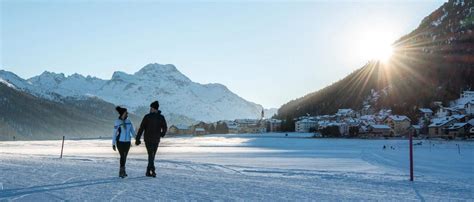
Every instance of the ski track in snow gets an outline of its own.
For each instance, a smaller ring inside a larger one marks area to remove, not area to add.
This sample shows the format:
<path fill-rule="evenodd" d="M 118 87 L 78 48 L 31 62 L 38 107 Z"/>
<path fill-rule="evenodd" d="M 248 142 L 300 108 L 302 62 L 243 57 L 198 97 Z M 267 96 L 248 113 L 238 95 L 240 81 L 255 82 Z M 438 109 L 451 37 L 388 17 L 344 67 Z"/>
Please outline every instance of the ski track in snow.
<path fill-rule="evenodd" d="M 288 201 L 311 200 L 379 200 L 414 201 L 430 201 L 447 200 L 472 201 L 474 192 L 472 155 L 474 150 L 474 142 L 436 142 L 436 147 L 431 149 L 427 146 L 415 147 L 415 182 L 408 182 L 407 145 L 405 140 L 356 140 L 283 138 L 276 134 L 265 136 L 235 135 L 200 137 L 185 137 L 165 138 L 161 143 L 156 161 L 157 171 L 157 178 L 144 177 L 147 161 L 144 147 L 132 147 L 127 163 L 127 172 L 129 176 L 125 179 L 118 178 L 118 154 L 109 149 L 110 141 L 98 140 L 73 141 L 66 144 L 64 159 L 59 159 L 57 153 L 57 141 L 0 142 L 0 183 L 4 186 L 0 191 L 0 200 L 17 201 L 108 200 L 112 201 L 165 200 L 222 200 L 226 201 L 245 200 L 265 200 Z M 393 145 L 397 150 L 382 150 L 382 145 Z M 459 155 L 455 144 L 462 144 L 463 153 Z"/>

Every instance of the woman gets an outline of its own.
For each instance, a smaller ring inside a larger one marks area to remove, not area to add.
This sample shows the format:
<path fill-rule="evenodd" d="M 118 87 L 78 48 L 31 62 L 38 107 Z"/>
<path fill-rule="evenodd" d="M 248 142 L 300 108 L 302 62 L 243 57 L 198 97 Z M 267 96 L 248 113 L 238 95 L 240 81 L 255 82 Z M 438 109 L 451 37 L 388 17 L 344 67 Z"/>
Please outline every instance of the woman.
<path fill-rule="evenodd" d="M 117 105 L 116 110 L 119 114 L 119 118 L 115 121 L 114 130 L 112 141 L 113 145 L 112 147 L 115 152 L 117 147 L 120 155 L 120 166 L 119 177 L 123 178 L 127 176 L 125 168 L 126 159 L 131 145 L 131 139 L 133 135 L 135 139 L 135 131 L 133 126 L 131 122 L 128 118 L 128 114 L 127 109 Z"/>

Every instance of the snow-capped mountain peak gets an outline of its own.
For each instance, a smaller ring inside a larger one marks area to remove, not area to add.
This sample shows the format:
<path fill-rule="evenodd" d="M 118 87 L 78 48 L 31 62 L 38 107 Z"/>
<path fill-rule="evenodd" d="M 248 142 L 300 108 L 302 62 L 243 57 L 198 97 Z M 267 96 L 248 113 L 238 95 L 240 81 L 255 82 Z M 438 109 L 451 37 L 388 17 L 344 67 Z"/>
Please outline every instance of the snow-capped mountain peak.
<path fill-rule="evenodd" d="M 53 72 L 45 71 L 41 74 L 41 75 L 33 77 L 27 80 L 30 81 L 32 83 L 41 83 L 42 85 L 55 86 L 57 85 L 66 79 L 65 75 L 62 73 L 58 74 Z"/>
<path fill-rule="evenodd" d="M 145 80 L 149 79 L 154 80 L 160 80 L 179 81 L 180 83 L 184 83 L 193 82 L 178 70 L 174 65 L 170 64 L 163 65 L 155 63 L 153 63 L 145 66 L 133 75 L 135 76 Z"/>

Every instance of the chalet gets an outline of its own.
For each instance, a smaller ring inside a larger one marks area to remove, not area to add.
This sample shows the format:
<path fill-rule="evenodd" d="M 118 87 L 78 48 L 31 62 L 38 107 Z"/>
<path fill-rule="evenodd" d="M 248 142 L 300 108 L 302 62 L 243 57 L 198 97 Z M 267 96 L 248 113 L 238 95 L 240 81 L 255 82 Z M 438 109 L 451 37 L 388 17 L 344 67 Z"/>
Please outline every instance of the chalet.
<path fill-rule="evenodd" d="M 431 109 L 427 108 L 419 108 L 419 113 L 420 117 L 422 117 L 428 119 L 432 118 L 433 114 L 433 111 Z"/>
<path fill-rule="evenodd" d="M 411 124 L 411 120 L 406 116 L 400 115 L 391 115 L 385 120 L 385 124 L 391 127 L 392 133 L 394 136 L 398 136 L 407 135 L 409 132 Z"/>
<path fill-rule="evenodd" d="M 372 124 L 374 125 L 369 125 L 367 130 L 367 134 L 368 136 L 377 137 L 387 137 L 391 135 L 391 130 L 390 126 L 386 125 L 382 125 Z"/>
<path fill-rule="evenodd" d="M 205 135 L 209 133 L 203 128 L 197 127 L 195 128 L 194 129 L 193 134 L 196 135 Z"/>
<path fill-rule="evenodd" d="M 189 126 L 178 124 L 180 125 L 173 125 L 168 129 L 170 130 L 168 130 L 170 134 L 174 134 L 178 135 L 185 134 L 191 134 L 191 131 Z"/>
<path fill-rule="evenodd" d="M 455 123 L 459 122 L 454 118 L 452 117 L 446 117 L 442 118 L 438 118 L 432 119 L 432 123 L 428 126 L 429 131 L 428 132 L 430 137 L 443 137 L 447 136 L 447 135 L 444 130 L 445 128 L 454 123 Z"/>
<path fill-rule="evenodd" d="M 295 131 L 298 132 L 310 132 L 312 130 L 316 130 L 318 126 L 318 122 L 314 120 L 307 118 L 308 119 L 303 119 L 295 122 Z"/>
<path fill-rule="evenodd" d="M 465 138 L 469 136 L 470 136 L 469 131 L 471 127 L 472 126 L 468 123 L 455 123 L 445 128 L 447 134 L 449 139 L 460 138 Z"/>

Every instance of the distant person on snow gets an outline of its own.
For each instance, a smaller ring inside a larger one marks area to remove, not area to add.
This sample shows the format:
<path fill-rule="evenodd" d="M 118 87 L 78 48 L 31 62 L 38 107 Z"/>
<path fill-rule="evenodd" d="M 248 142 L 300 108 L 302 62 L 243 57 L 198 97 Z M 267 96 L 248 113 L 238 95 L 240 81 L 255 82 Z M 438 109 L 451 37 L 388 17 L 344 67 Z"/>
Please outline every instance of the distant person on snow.
<path fill-rule="evenodd" d="M 135 135 L 135 131 L 133 126 L 131 122 L 128 118 L 128 114 L 127 109 L 117 106 L 116 109 L 119 114 L 119 116 L 114 125 L 114 131 L 112 141 L 113 145 L 112 147 L 115 152 L 117 148 L 120 155 L 120 164 L 119 177 L 123 178 L 128 176 L 126 173 L 125 165 L 127 156 L 131 145 L 131 138 Z"/>
<path fill-rule="evenodd" d="M 160 138 L 165 137 L 167 130 L 167 124 L 165 118 L 161 113 L 159 109 L 159 101 L 155 101 L 150 104 L 150 113 L 144 116 L 137 134 L 136 141 L 137 146 L 141 144 L 141 136 L 144 130 L 144 140 L 148 155 L 148 164 L 146 172 L 146 176 L 152 177 L 156 177 L 155 167 L 154 162 L 158 146 L 160 142 Z"/>

